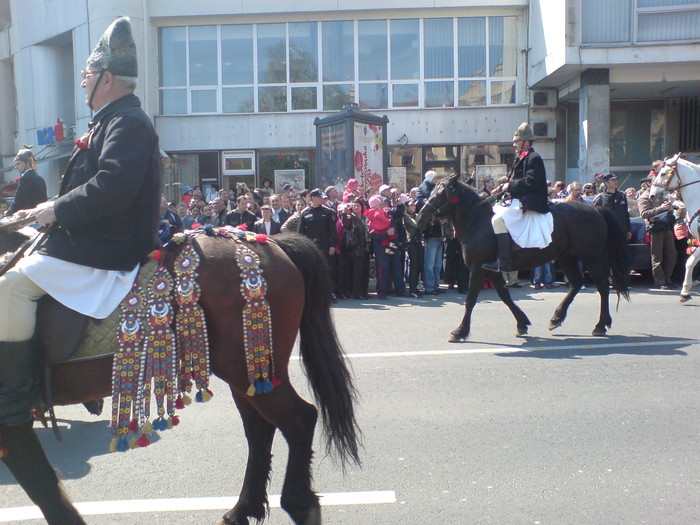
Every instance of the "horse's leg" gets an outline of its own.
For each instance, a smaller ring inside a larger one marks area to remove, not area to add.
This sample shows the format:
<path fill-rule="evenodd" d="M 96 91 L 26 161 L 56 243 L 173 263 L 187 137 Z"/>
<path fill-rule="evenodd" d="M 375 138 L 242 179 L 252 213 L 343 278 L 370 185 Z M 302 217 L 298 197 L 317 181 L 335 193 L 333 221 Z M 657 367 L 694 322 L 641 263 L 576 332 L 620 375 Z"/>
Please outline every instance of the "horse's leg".
<path fill-rule="evenodd" d="M 65 525 L 76 525 L 85 524 L 77 510 L 67 497 L 55 472 L 48 460 L 32 427 L 33 420 L 19 425 L 7 426 L 0 426 L 0 439 L 3 447 L 8 448 L 8 455 L 3 460 L 18 482 L 30 498 L 41 510 L 48 524 Z"/>
<path fill-rule="evenodd" d="M 610 287 L 609 276 L 610 275 L 609 266 L 599 259 L 587 261 L 585 263 L 588 268 L 591 277 L 597 288 L 600 298 L 600 316 L 598 322 L 595 326 L 592 333 L 593 336 L 607 336 L 607 330 L 612 324 L 612 319 L 609 308 L 609 291 Z"/>
<path fill-rule="evenodd" d="M 466 340 L 470 332 L 471 315 L 483 285 L 485 274 L 484 270 L 478 265 L 471 269 L 469 276 L 468 292 L 465 301 L 465 313 L 458 327 L 451 332 L 447 342 L 460 342 Z"/>
<path fill-rule="evenodd" d="M 491 272 L 490 276 L 495 286 L 498 296 L 509 309 L 516 320 L 516 330 L 515 335 L 519 337 L 527 334 L 528 330 L 528 326 L 532 324 L 529 319 L 523 311 L 513 301 L 508 288 L 501 272 Z"/>
<path fill-rule="evenodd" d="M 227 525 L 249 525 L 249 517 L 261 522 L 265 519 L 268 510 L 267 485 L 271 468 L 271 448 L 276 428 L 262 417 L 251 404 L 248 397 L 237 392 L 232 389 L 232 395 L 241 416 L 248 445 L 248 457 L 245 475 L 239 498 L 236 504 L 223 518 L 223 523 Z"/>
<path fill-rule="evenodd" d="M 558 260 L 563 271 L 567 278 L 569 285 L 569 290 L 562 301 L 555 310 L 549 324 L 549 331 L 553 330 L 561 326 L 566 318 L 569 307 L 580 290 L 584 283 L 584 277 L 579 268 L 578 261 L 575 257 L 562 257 L 560 256 Z"/>
<path fill-rule="evenodd" d="M 318 413 L 315 407 L 302 399 L 287 381 L 283 382 L 268 393 L 250 398 L 250 402 L 260 415 L 281 431 L 289 446 L 289 457 L 281 495 L 281 506 L 297 525 L 321 525 L 321 514 L 318 498 L 311 488 L 311 462 L 313 454 L 312 446 L 315 427 Z"/>
<path fill-rule="evenodd" d="M 692 298 L 691 292 L 693 279 L 692 277 L 694 268 L 700 259 L 700 248 L 697 248 L 687 259 L 685 267 L 685 275 L 680 297 L 680 302 L 686 302 Z"/>

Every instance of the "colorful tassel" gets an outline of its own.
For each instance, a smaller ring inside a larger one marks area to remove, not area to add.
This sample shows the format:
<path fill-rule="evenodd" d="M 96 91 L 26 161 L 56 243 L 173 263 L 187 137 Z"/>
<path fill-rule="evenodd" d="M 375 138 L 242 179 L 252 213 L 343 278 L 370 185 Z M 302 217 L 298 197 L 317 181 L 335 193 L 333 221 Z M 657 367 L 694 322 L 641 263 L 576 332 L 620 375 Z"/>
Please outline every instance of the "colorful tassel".
<path fill-rule="evenodd" d="M 138 447 L 137 439 L 136 436 L 133 436 L 129 442 L 129 447 L 130 449 L 134 449 Z"/>
<path fill-rule="evenodd" d="M 191 397 L 186 394 L 182 394 L 182 401 L 185 406 L 189 406 L 192 402 L 192 401 Z"/>
<path fill-rule="evenodd" d="M 213 397 L 213 393 L 210 389 L 206 388 L 202 391 L 202 402 L 208 402 Z"/>
<path fill-rule="evenodd" d="M 185 405 L 183 401 L 181 396 L 178 396 L 178 397 L 175 404 L 175 408 L 179 410 L 181 410 L 185 408 Z"/>
<path fill-rule="evenodd" d="M 108 450 L 111 452 L 116 452 L 117 450 L 117 439 L 115 436 L 111 441 L 109 445 Z"/>
<path fill-rule="evenodd" d="M 153 432 L 153 426 L 151 422 L 150 421 L 146 421 L 145 425 L 144 423 L 143 431 L 145 434 L 149 434 Z"/>
<path fill-rule="evenodd" d="M 256 390 L 255 385 L 251 384 L 246 393 L 247 395 L 251 397 L 255 396 L 256 392 Z"/>
<path fill-rule="evenodd" d="M 171 418 L 171 420 L 172 426 L 176 426 L 179 425 L 180 421 L 178 416 L 177 415 L 173 415 Z"/>
<path fill-rule="evenodd" d="M 140 438 L 137 441 L 138 446 L 142 448 L 144 448 L 150 445 L 151 443 L 149 439 L 146 434 L 142 434 Z"/>
<path fill-rule="evenodd" d="M 128 425 L 127 429 L 128 427 L 129 432 L 136 433 L 138 430 L 138 421 L 135 419 L 133 419 Z"/>
<path fill-rule="evenodd" d="M 273 377 L 271 381 L 273 387 L 279 386 L 281 383 L 282 382 L 278 379 L 274 377 Z"/>
<path fill-rule="evenodd" d="M 123 452 L 123 451 L 127 451 L 129 448 L 129 443 L 126 437 L 120 437 L 122 438 L 118 438 L 117 445 L 117 450 Z"/>

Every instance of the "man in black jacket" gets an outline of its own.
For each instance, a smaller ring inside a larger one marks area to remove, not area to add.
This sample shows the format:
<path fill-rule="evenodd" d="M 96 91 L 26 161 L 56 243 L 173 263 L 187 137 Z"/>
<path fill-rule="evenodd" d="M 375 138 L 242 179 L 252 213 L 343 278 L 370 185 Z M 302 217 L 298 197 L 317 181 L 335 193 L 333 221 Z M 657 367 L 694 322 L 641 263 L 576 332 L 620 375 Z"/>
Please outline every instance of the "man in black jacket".
<path fill-rule="evenodd" d="M 46 184 L 43 178 L 37 174 L 36 170 L 35 159 L 30 148 L 26 146 L 20 149 L 14 159 L 14 165 L 20 176 L 19 183 L 14 197 L 14 201 L 6 215 L 11 215 L 21 210 L 30 209 L 47 200 L 47 189 Z"/>
<path fill-rule="evenodd" d="M 237 199 L 237 205 L 236 209 L 228 213 L 225 220 L 226 225 L 234 226 L 247 231 L 253 231 L 253 227 L 258 217 L 253 213 L 247 209 L 248 199 L 246 195 L 240 195 Z"/>
<path fill-rule="evenodd" d="M 541 156 L 533 150 L 534 134 L 528 123 L 524 122 L 519 127 L 514 134 L 513 145 L 517 156 L 509 182 L 500 187 L 500 191 L 508 192 L 512 198 L 510 205 L 511 210 L 518 210 L 520 219 L 526 212 L 533 212 L 544 214 L 548 212 L 548 198 L 545 166 Z M 487 270 L 510 272 L 510 238 L 503 215 L 498 211 L 503 211 L 507 206 L 495 206 L 494 210 L 495 214 L 491 221 L 496 235 L 498 252 L 497 259 L 491 263 L 485 264 L 481 266 Z"/>
<path fill-rule="evenodd" d="M 128 18 L 119 18 L 111 24 L 88 59 L 82 74 L 87 104 L 95 113 L 85 134 L 77 142 L 63 177 L 58 199 L 43 203 L 31 210 L 20 211 L 18 215 L 33 215 L 41 225 L 53 225 L 49 236 L 41 251 L 26 257 L 0 278 L 0 424 L 15 425 L 30 421 L 32 405 L 37 393 L 37 382 L 33 373 L 36 353 L 31 342 L 35 325 L 36 301 L 47 293 L 66 306 L 90 317 L 105 318 L 115 309 L 129 291 L 141 263 L 158 244 L 159 208 L 161 180 L 159 145 L 153 124 L 141 108 L 140 101 L 134 94 L 137 72 L 136 50 Z"/>

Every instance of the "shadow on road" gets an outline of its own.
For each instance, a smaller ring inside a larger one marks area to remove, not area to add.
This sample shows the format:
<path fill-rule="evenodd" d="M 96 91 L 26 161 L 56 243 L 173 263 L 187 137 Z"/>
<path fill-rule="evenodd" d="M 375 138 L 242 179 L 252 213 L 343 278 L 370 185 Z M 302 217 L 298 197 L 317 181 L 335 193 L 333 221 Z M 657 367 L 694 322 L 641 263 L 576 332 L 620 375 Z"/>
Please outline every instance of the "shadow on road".
<path fill-rule="evenodd" d="M 615 355 L 668 356 L 688 356 L 687 352 L 680 350 L 699 343 L 694 339 L 665 337 L 650 335 L 638 336 L 612 336 L 607 338 L 593 337 L 565 337 L 554 339 L 547 339 L 536 337 L 526 337 L 525 345 L 521 347 L 512 344 L 512 348 L 521 350 L 498 353 L 494 353 L 495 356 L 504 357 L 551 359 L 579 359 L 583 357 Z"/>
<path fill-rule="evenodd" d="M 58 473 L 60 478 L 65 480 L 82 478 L 89 474 L 91 467 L 89 462 L 92 458 L 110 453 L 108 449 L 112 435 L 108 420 L 86 421 L 76 421 L 57 418 L 62 438 L 60 442 L 55 438 L 51 428 L 44 428 L 40 423 L 36 422 L 34 428 L 45 452 L 51 463 Z M 7 468 L 0 468 L 0 485 L 15 485 L 16 481 Z M 155 434 L 149 435 L 153 444 L 159 437 Z"/>

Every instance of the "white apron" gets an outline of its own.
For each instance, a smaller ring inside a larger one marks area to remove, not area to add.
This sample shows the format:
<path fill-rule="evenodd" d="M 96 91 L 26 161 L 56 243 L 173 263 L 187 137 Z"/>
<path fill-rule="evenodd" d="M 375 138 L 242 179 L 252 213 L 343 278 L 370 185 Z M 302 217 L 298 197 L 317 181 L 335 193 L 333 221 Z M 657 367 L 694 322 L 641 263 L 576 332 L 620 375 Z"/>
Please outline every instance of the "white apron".
<path fill-rule="evenodd" d="M 523 248 L 543 248 L 549 245 L 552 239 L 551 237 L 553 230 L 553 220 L 551 212 L 544 214 L 532 211 L 523 212 L 521 208 L 519 199 L 513 198 L 509 206 L 505 206 L 501 204 L 497 204 L 492 207 L 495 215 L 502 218 L 514 242 L 519 246 Z"/>
<path fill-rule="evenodd" d="M 131 271 L 115 271 L 92 268 L 38 253 L 34 253 L 20 260 L 16 267 L 23 274 L 60 303 L 84 315 L 98 319 L 103 319 L 109 316 L 118 306 L 130 290 L 138 273 L 139 264 Z"/>

